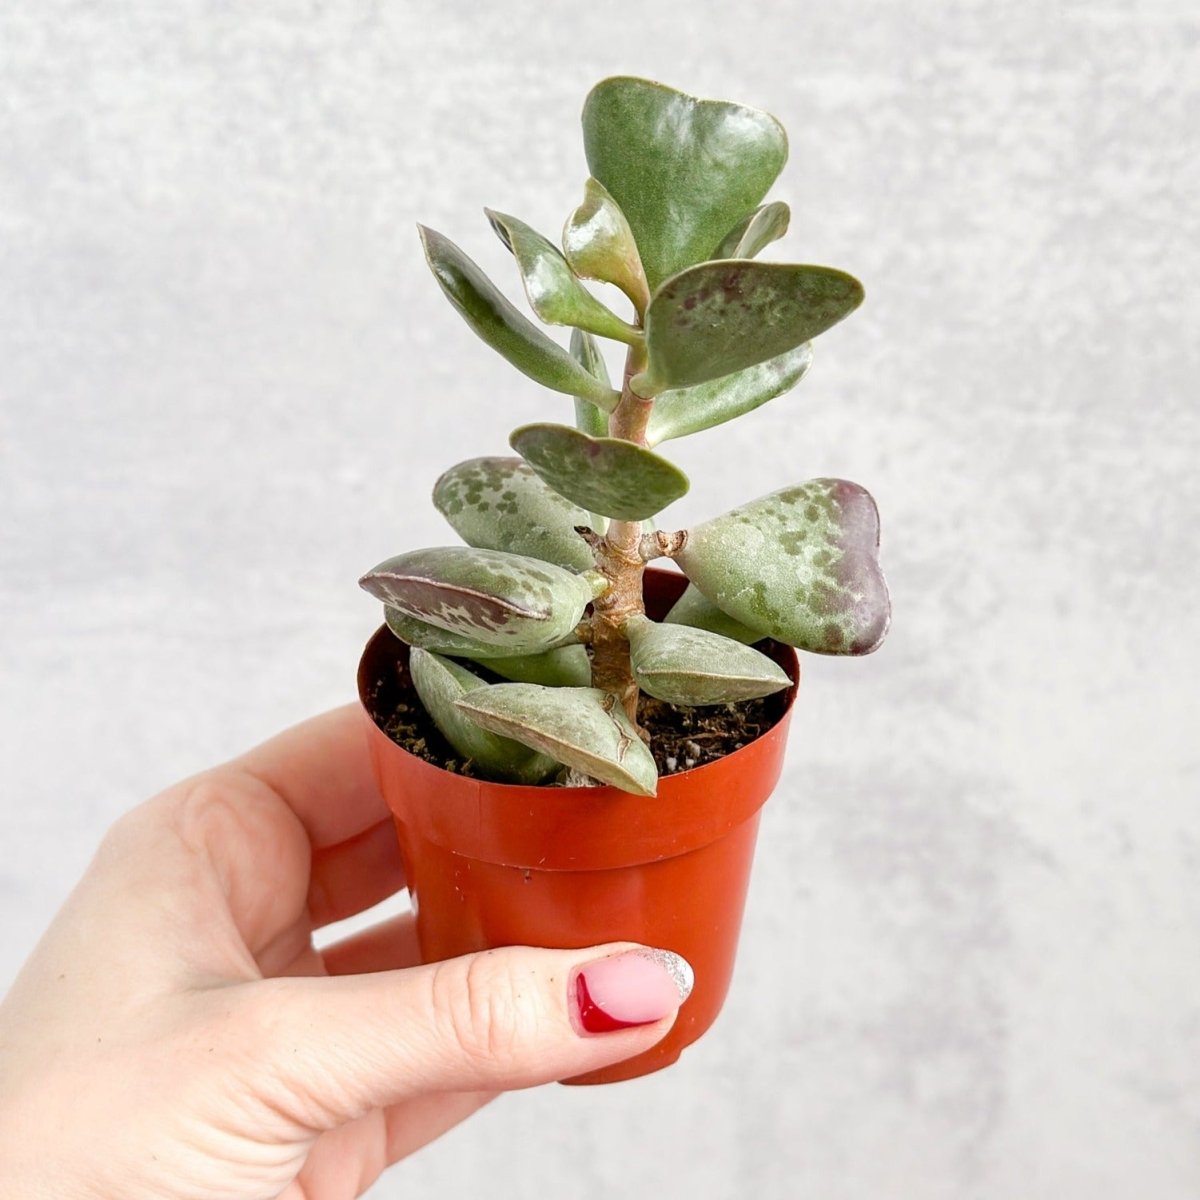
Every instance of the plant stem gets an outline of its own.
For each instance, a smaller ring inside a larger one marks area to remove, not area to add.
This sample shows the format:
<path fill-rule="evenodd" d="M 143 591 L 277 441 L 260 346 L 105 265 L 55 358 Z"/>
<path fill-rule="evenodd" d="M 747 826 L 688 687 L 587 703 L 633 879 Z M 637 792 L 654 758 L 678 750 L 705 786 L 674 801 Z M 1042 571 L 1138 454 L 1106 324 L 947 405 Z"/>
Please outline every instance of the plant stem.
<path fill-rule="evenodd" d="M 631 722 L 637 727 L 638 688 L 632 673 L 629 644 L 620 627 L 632 616 L 644 613 L 642 582 L 644 560 L 641 551 L 641 522 L 611 521 L 606 535 L 596 548 L 597 565 L 611 580 L 611 589 L 594 602 L 592 624 L 592 682 L 594 686 L 617 696 Z M 646 367 L 645 345 L 639 343 L 628 347 L 621 398 L 609 421 L 609 436 L 622 438 L 644 446 L 646 430 L 653 402 L 636 395 L 630 388 L 630 379 Z"/>

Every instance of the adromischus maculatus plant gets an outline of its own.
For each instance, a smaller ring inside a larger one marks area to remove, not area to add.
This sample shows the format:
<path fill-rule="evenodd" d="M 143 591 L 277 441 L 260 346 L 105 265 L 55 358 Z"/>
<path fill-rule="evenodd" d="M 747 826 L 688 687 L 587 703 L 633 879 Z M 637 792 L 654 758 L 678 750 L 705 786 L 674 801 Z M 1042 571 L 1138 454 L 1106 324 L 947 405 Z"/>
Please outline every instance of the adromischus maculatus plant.
<path fill-rule="evenodd" d="M 454 748 L 495 780 L 540 784 L 568 767 L 571 781 L 600 781 L 645 796 L 656 793 L 657 770 L 637 723 L 639 690 L 678 706 L 722 704 L 771 694 L 791 682 L 777 663 L 750 645 L 766 636 L 813 653 L 865 655 L 881 644 L 891 616 L 888 593 L 878 562 L 878 512 L 870 494 L 852 482 L 823 478 L 784 488 L 684 531 L 651 530 L 644 524 L 689 489 L 686 476 L 652 447 L 741 416 L 797 385 L 811 365 L 811 340 L 854 311 L 864 294 L 856 279 L 831 267 L 755 262 L 756 254 L 787 231 L 790 210 L 783 202 L 760 204 L 787 159 L 787 135 L 772 115 L 731 103 L 700 100 L 651 81 L 618 76 L 596 85 L 583 108 L 583 133 L 591 177 L 557 247 L 516 218 L 488 211 L 492 227 L 515 258 L 530 305 L 542 322 L 573 327 L 569 353 L 524 317 L 457 246 L 431 229 L 420 229 L 428 261 L 445 294 L 476 334 L 534 381 L 575 398 L 575 424 L 537 423 L 515 429 L 509 442 L 520 457 L 473 458 L 450 469 L 436 483 L 433 501 L 468 545 L 409 551 L 365 574 L 361 585 L 384 602 L 387 625 L 411 649 L 411 677 L 424 706 Z M 646 562 L 672 557 L 691 582 L 662 623 L 646 617 L 641 586 Z M 593 334 L 627 347 L 622 385 L 612 387 Z M 612 312 L 580 280 L 614 284 L 633 304 L 631 321 Z M 479 663 L 510 682 L 486 685 L 463 661 Z"/>

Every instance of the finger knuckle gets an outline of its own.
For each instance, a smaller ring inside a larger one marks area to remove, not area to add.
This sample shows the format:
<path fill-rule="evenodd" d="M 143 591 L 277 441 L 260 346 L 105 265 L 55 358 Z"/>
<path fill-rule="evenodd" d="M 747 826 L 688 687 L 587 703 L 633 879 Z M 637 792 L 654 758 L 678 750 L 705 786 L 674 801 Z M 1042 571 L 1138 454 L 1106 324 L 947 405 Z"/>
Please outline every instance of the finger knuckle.
<path fill-rule="evenodd" d="M 463 960 L 440 973 L 434 1007 L 446 1018 L 450 1036 L 456 1048 L 473 1061 L 494 1070 L 516 1065 L 529 1023 L 526 1014 L 528 1000 L 499 956 L 485 952 Z"/>

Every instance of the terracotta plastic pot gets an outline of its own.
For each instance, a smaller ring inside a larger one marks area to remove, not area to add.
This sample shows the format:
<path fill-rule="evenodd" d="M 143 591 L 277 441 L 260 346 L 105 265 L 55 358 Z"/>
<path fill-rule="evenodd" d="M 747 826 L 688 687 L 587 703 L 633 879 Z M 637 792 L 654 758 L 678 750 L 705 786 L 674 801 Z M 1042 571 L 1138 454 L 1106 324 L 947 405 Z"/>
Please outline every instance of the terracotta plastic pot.
<path fill-rule="evenodd" d="M 656 798 L 634 796 L 611 787 L 567 788 L 517 786 L 471 779 L 445 771 L 405 751 L 380 728 L 375 719 L 408 686 L 407 649 L 383 626 L 367 644 L 358 673 L 359 694 L 367 717 L 372 758 L 384 797 L 394 815 L 416 918 L 421 954 L 427 963 L 508 944 L 570 949 L 624 939 L 676 951 L 694 965 L 695 985 L 669 1034 L 653 1049 L 623 1062 L 565 1082 L 600 1083 L 638 1077 L 669 1065 L 711 1026 L 722 1006 L 730 983 L 761 807 L 778 781 L 800 671 L 794 650 L 768 642 L 763 647 L 793 678 L 777 723 L 760 738 L 715 763 L 661 778 Z M 678 573 L 651 569 L 646 572 L 646 604 L 651 616 L 661 617 L 687 585 Z"/>

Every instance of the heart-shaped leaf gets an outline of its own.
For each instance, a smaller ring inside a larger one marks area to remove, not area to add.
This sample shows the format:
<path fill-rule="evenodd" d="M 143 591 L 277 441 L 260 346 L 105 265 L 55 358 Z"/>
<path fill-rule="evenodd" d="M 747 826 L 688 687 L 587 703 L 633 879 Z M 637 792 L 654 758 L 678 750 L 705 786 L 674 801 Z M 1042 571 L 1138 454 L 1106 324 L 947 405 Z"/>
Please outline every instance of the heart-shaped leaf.
<path fill-rule="evenodd" d="M 786 203 L 777 201 L 760 207 L 733 228 L 713 255 L 713 259 L 752 259 L 770 243 L 783 237 L 789 228 L 790 210 Z"/>
<path fill-rule="evenodd" d="M 743 701 L 771 694 L 790 685 L 790 678 L 776 662 L 751 647 L 710 632 L 677 624 L 660 624 L 640 615 L 629 621 L 623 630 L 630 642 L 632 668 L 635 679 L 642 691 L 671 704 L 696 706 Z"/>
<path fill-rule="evenodd" d="M 429 265 L 443 291 L 476 334 L 526 375 L 550 389 L 573 395 L 581 395 L 607 411 L 612 411 L 620 395 L 603 386 L 513 306 L 474 262 L 451 241 L 432 229 L 419 226 Z"/>
<path fill-rule="evenodd" d="M 804 377 L 812 363 L 812 344 L 804 343 L 794 349 L 746 369 L 686 388 L 663 391 L 655 399 L 647 427 L 646 437 L 649 445 L 711 428 L 749 412 L 791 389 Z"/>
<path fill-rule="evenodd" d="M 862 655 L 876 649 L 885 636 L 890 618 L 890 603 L 886 584 L 878 562 L 879 524 L 875 501 L 860 485 L 837 479 L 819 479 L 780 490 L 689 530 L 687 545 L 675 558 L 686 575 L 716 605 L 742 624 L 796 647 L 818 653 Z"/>
<path fill-rule="evenodd" d="M 551 487 L 579 505 L 606 516 L 624 521 L 640 521 L 655 514 L 688 491 L 688 478 L 671 463 L 643 447 L 619 438 L 594 438 L 568 426 L 540 422 L 517 428 L 510 437 L 510 445 L 527 461 L 532 469 Z"/>
<path fill-rule="evenodd" d="M 375 597 L 406 614 L 482 644 L 500 647 L 509 655 L 545 650 L 567 639 L 596 592 L 591 579 L 538 559 L 483 549 L 456 546 L 414 550 L 387 560 L 363 576 L 359 583 Z"/>
<path fill-rule="evenodd" d="M 574 529 L 592 524 L 589 514 L 546 485 L 521 459 L 514 457 L 484 457 L 468 460 L 449 469 L 438 479 L 433 492 L 433 503 L 469 546 L 518 554 L 554 563 L 571 571 L 583 571 L 595 566 L 592 551 Z"/>
<path fill-rule="evenodd" d="M 600 82 L 589 94 L 582 114 L 585 150 L 591 174 L 608 190 L 626 217 L 633 232 L 650 289 L 682 269 L 710 257 L 727 233 L 761 201 L 787 160 L 787 138 L 780 122 L 765 112 L 724 101 L 701 100 L 652 81 L 617 76 Z"/>
<path fill-rule="evenodd" d="M 750 644 L 761 640 L 764 635 L 736 621 L 705 597 L 694 584 L 689 583 L 683 594 L 666 615 L 664 622 L 708 631 L 743 644 Z"/>
<path fill-rule="evenodd" d="M 657 772 L 653 757 L 633 727 L 616 697 L 594 688 L 548 688 L 526 683 L 505 683 L 477 690 L 458 701 L 458 707 L 478 724 L 496 734 L 516 740 L 600 781 L 639 795 L 653 796 L 656 792 Z"/>
<path fill-rule="evenodd" d="M 481 773 L 492 779 L 519 784 L 538 784 L 559 768 L 556 761 L 514 740 L 498 736 L 482 728 L 463 714 L 456 706 L 457 700 L 487 685 L 460 664 L 421 649 L 412 649 L 409 661 L 412 682 L 427 712 L 445 738 L 458 753 L 475 764 Z"/>
<path fill-rule="evenodd" d="M 410 647 L 425 649 L 440 655 L 467 658 L 483 663 L 496 658 L 512 657 L 504 646 L 486 645 L 471 638 L 458 635 L 410 616 L 392 607 L 384 605 L 384 620 L 393 635 Z M 578 631 L 572 630 L 561 640 L 561 644 L 578 644 Z M 552 647 L 545 652 L 552 653 Z"/>
<path fill-rule="evenodd" d="M 701 264 L 678 274 L 663 284 L 652 300 L 645 319 L 649 368 L 631 382 L 641 395 L 650 396 L 668 388 L 686 387 L 738 371 L 783 354 L 820 334 L 850 314 L 863 301 L 863 286 L 849 274 L 827 267 L 729 260 Z"/>
<path fill-rule="evenodd" d="M 583 644 L 572 644 L 538 654 L 497 658 L 485 656 L 477 660 L 494 673 L 512 681 L 538 684 L 551 687 L 585 687 L 591 683 L 591 661 Z"/>
<path fill-rule="evenodd" d="M 577 276 L 613 284 L 625 292 L 641 315 L 649 301 L 649 290 L 633 233 L 625 216 L 614 199 L 599 181 L 590 177 L 586 184 L 584 201 L 567 220 L 563 234 L 563 247 L 567 261 Z"/>
<path fill-rule="evenodd" d="M 639 332 L 615 315 L 579 282 L 564 256 L 551 242 L 524 223 L 508 215 L 484 209 L 494 230 L 514 255 L 521 273 L 523 285 L 531 307 L 538 317 L 550 324 L 574 326 L 602 336 L 629 343 L 639 340 Z"/>

